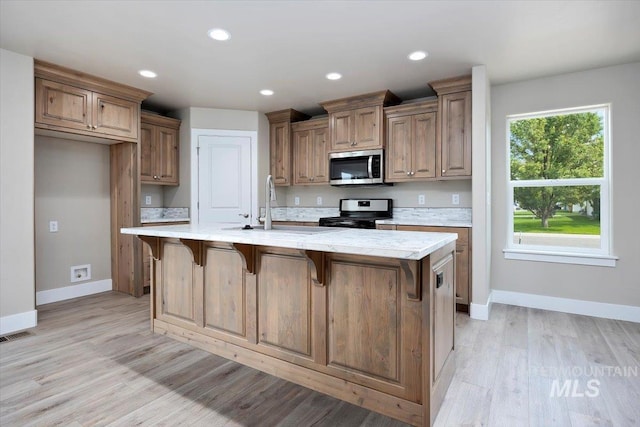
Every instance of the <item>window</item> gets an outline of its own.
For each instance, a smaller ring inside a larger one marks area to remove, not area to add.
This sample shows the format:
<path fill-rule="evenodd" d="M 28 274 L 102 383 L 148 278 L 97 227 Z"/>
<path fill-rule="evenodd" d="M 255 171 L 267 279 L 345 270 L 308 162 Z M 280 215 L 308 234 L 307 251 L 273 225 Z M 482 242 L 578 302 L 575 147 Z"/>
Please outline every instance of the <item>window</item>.
<path fill-rule="evenodd" d="M 505 258 L 615 266 L 615 258 L 610 256 L 609 197 L 609 105 L 599 105 L 587 107 L 511 116 L 507 117 L 508 159 L 508 237 Z"/>

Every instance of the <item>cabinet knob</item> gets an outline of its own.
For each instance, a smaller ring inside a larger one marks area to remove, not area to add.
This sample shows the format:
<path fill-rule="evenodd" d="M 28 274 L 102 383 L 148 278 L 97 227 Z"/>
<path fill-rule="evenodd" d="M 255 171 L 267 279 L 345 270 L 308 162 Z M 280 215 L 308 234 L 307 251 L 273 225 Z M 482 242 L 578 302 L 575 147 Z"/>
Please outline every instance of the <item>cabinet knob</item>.
<path fill-rule="evenodd" d="M 154 179 L 158 179 L 158 176 L 156 175 L 153 176 Z"/>
<path fill-rule="evenodd" d="M 91 125 L 87 125 L 87 128 L 90 129 L 93 127 Z"/>
<path fill-rule="evenodd" d="M 411 176 L 415 175 L 415 173 L 416 172 L 412 171 L 410 173 Z"/>
<path fill-rule="evenodd" d="M 410 176 L 412 174 L 410 173 L 412 172 L 408 171 L 406 172 L 407 176 Z"/>
<path fill-rule="evenodd" d="M 95 125 L 94 124 L 93 129 L 97 129 L 97 125 Z"/>
<path fill-rule="evenodd" d="M 442 174 L 443 174 L 447 171 L 445 169 L 442 169 Z"/>
<path fill-rule="evenodd" d="M 310 181 L 314 181 L 314 178 L 316 177 L 310 177 Z"/>

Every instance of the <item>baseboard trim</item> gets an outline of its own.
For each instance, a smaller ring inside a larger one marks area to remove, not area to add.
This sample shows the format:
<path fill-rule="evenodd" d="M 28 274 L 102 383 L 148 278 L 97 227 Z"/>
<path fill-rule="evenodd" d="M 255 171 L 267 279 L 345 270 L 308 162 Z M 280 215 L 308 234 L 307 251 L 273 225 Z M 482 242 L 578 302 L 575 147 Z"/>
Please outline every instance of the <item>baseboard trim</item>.
<path fill-rule="evenodd" d="M 470 303 L 470 318 L 478 320 L 488 320 L 490 315 L 491 307 L 493 301 L 492 297 L 492 293 L 490 293 L 486 304 L 482 304 Z"/>
<path fill-rule="evenodd" d="M 33 310 L 8 316 L 0 317 L 0 336 L 4 336 L 27 329 L 35 327 L 37 324 L 37 310 Z"/>
<path fill-rule="evenodd" d="M 94 281 L 76 285 L 63 287 L 44 291 L 36 292 L 36 306 L 70 299 L 113 290 L 112 289 L 112 279 L 103 279 L 105 280 Z"/>
<path fill-rule="evenodd" d="M 524 307 L 541 309 L 604 318 L 640 323 L 640 307 L 571 299 L 499 290 L 494 289 L 491 294 L 493 302 Z"/>

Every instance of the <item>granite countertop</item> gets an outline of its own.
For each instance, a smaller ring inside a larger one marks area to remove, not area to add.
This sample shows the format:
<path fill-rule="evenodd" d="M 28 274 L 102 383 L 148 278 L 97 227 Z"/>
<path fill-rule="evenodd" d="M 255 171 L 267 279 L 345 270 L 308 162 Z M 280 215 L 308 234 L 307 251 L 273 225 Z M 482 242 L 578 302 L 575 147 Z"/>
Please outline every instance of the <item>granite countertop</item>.
<path fill-rule="evenodd" d="M 269 246 L 337 253 L 376 256 L 392 258 L 418 260 L 423 258 L 436 250 L 457 239 L 457 233 L 435 233 L 383 230 L 371 230 L 294 226 L 275 226 L 273 230 L 263 230 L 258 228 L 251 230 L 241 230 L 239 225 L 226 223 L 202 225 L 197 224 L 138 227 L 121 229 L 122 234 L 137 235 L 249 244 L 263 246 Z"/>

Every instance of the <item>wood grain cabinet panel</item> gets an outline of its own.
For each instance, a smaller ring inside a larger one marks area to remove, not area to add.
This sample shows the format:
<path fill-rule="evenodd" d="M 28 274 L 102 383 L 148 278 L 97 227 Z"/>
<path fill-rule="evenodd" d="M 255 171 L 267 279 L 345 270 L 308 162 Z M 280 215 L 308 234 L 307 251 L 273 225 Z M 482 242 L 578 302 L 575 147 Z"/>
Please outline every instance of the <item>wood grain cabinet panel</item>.
<path fill-rule="evenodd" d="M 257 276 L 258 280 L 258 342 L 262 345 L 266 345 L 279 351 L 308 358 L 312 358 L 312 335 L 311 291 L 311 286 L 309 267 L 307 259 L 302 256 L 280 251 L 269 252 L 265 250 L 258 250 Z"/>
<path fill-rule="evenodd" d="M 37 127 L 53 130 L 59 130 L 74 133 L 80 133 L 102 138 L 129 141 L 137 141 L 139 124 L 139 102 L 132 101 L 69 85 L 40 78 L 36 78 L 36 102 L 35 123 Z"/>
<path fill-rule="evenodd" d="M 269 141 L 270 153 L 270 172 L 276 186 L 287 186 L 292 185 L 292 172 L 293 168 L 292 161 L 293 156 L 292 149 L 291 123 L 306 120 L 310 117 L 305 114 L 292 109 L 288 109 L 267 113 L 266 114 L 270 124 L 270 137 Z"/>
<path fill-rule="evenodd" d="M 179 158 L 179 134 L 180 120 L 143 112 L 141 116 L 140 149 L 140 181 L 145 184 L 166 185 L 179 185 L 179 172 L 178 168 Z"/>
<path fill-rule="evenodd" d="M 326 119 L 319 119 L 293 123 L 291 126 L 293 137 L 293 185 L 305 185 L 328 184 L 328 123 Z"/>
<path fill-rule="evenodd" d="M 328 370 L 331 374 L 417 403 L 421 398 L 421 379 L 411 374 L 420 370 L 421 338 L 420 321 L 422 310 L 420 302 L 409 297 L 418 275 L 409 277 L 404 269 L 412 270 L 409 266 L 402 267 L 400 261 L 369 257 L 327 254 L 327 312 L 328 334 L 327 338 Z"/>
<path fill-rule="evenodd" d="M 454 326 L 455 322 L 454 301 L 455 296 L 454 269 L 455 262 L 453 256 L 449 255 L 432 267 L 432 282 L 435 285 L 432 287 L 433 315 L 433 332 L 434 330 L 432 350 L 433 348 L 433 370 L 432 377 L 434 382 L 437 381 L 444 365 L 449 355 L 453 351 L 454 343 Z"/>
<path fill-rule="evenodd" d="M 399 104 L 400 99 L 388 90 L 368 94 L 345 98 L 321 103 L 322 107 L 329 113 L 330 152 L 384 148 L 384 132 L 385 124 L 383 120 L 383 106 Z"/>
<path fill-rule="evenodd" d="M 442 140 L 441 144 L 442 150 L 441 154 L 442 168 L 441 173 L 442 177 L 450 177 L 471 176 L 471 91 L 442 95 L 442 127 L 441 136 Z"/>
<path fill-rule="evenodd" d="M 204 319 L 205 327 L 245 337 L 246 333 L 246 304 L 245 300 L 246 286 L 242 260 L 236 250 L 216 247 L 206 247 L 206 264 L 204 268 Z"/>
<path fill-rule="evenodd" d="M 472 101 L 471 76 L 462 76 L 431 82 L 430 85 L 438 95 L 439 126 L 438 137 L 437 174 L 440 179 L 469 179 L 472 175 L 471 151 L 472 147 Z"/>
<path fill-rule="evenodd" d="M 385 108 L 387 133 L 386 168 L 386 182 L 406 182 L 418 180 L 430 180 L 436 178 L 437 108 L 437 100 Z"/>
<path fill-rule="evenodd" d="M 201 297 L 195 288 L 197 279 L 194 275 L 192 256 L 188 249 L 178 241 L 173 241 L 165 240 L 163 244 L 163 258 L 170 261 L 161 262 L 161 289 L 160 293 L 161 303 L 161 315 L 164 317 L 170 317 L 180 320 L 195 323 L 196 319 L 196 307 L 194 303 L 194 297 L 198 296 L 201 302 Z"/>

